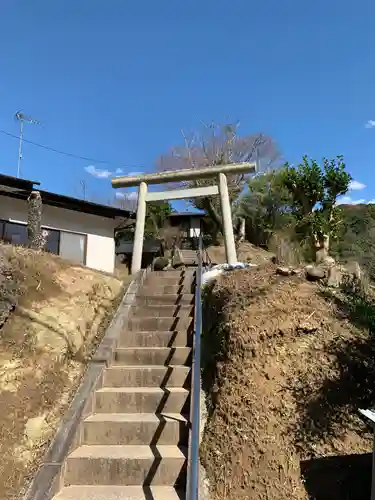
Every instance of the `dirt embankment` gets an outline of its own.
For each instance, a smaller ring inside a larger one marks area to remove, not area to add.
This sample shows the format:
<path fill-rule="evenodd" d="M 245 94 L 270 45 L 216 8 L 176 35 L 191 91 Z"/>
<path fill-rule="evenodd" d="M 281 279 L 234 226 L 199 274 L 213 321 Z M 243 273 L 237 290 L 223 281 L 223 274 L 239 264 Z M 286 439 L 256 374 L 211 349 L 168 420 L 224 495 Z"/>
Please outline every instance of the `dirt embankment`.
<path fill-rule="evenodd" d="M 0 244 L 1 269 L 6 270 L 6 281 L 2 280 L 0 304 L 7 303 L 7 288 L 19 303 L 0 330 L 0 432 L 0 500 L 18 499 L 32 477 L 70 402 L 85 370 L 87 362 L 99 341 L 122 295 L 123 282 L 113 277 L 78 266 L 73 266 L 58 257 L 18 247 Z"/>
<path fill-rule="evenodd" d="M 276 276 L 274 266 L 268 265 L 257 270 L 237 271 L 223 277 L 208 295 L 204 324 L 204 383 L 209 393 L 210 415 L 202 446 L 201 455 L 216 499 L 287 500 L 315 499 L 320 500 L 366 499 L 370 494 L 372 431 L 358 416 L 358 408 L 368 408 L 375 404 L 375 343 L 371 335 L 375 332 L 375 306 L 373 302 L 364 303 L 356 297 L 326 290 L 297 276 L 291 278 Z"/>
<path fill-rule="evenodd" d="M 266 262 L 270 261 L 273 254 L 262 248 L 256 246 L 248 242 L 242 242 L 237 250 L 237 258 L 239 262 L 250 262 L 256 264 L 263 264 Z M 206 249 L 210 258 L 214 263 L 218 264 L 227 263 L 226 256 L 224 245 L 219 245 L 215 246 L 211 246 Z"/>

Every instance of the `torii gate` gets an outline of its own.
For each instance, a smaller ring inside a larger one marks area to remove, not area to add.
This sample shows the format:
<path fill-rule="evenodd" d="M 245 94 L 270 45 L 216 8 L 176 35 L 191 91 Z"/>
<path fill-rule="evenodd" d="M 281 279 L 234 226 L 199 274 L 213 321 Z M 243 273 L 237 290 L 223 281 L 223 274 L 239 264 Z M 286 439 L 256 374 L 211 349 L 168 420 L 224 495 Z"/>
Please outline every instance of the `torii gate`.
<path fill-rule="evenodd" d="M 138 196 L 136 222 L 131 269 L 132 275 L 141 269 L 146 211 L 146 203 L 152 201 L 162 201 L 203 197 L 216 195 L 220 194 L 221 208 L 222 212 L 226 257 L 228 264 L 233 264 L 237 261 L 230 202 L 226 174 L 236 174 L 256 172 L 256 165 L 252 163 L 239 163 L 241 164 L 218 165 L 194 169 L 188 169 L 149 174 L 117 177 L 112 180 L 112 188 L 120 188 L 138 186 Z M 163 184 L 185 180 L 193 180 L 201 178 L 210 178 L 218 176 L 218 185 L 157 192 L 148 192 L 148 184 Z"/>

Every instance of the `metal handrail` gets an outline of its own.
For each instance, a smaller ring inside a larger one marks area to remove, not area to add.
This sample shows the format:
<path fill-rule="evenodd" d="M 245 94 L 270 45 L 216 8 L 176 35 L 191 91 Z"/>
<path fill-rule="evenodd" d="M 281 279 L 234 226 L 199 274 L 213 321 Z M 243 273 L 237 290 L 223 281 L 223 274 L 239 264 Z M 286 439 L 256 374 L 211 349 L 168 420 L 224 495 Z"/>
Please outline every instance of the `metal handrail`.
<path fill-rule="evenodd" d="M 203 243 L 203 234 L 200 230 L 199 235 L 197 232 L 195 228 L 193 230 L 193 234 L 196 239 L 198 239 L 198 246 L 197 255 L 200 251 L 201 252 L 202 264 L 202 268 L 205 267 L 211 267 L 212 263 L 212 261 L 206 248 Z"/>
<path fill-rule="evenodd" d="M 198 267 L 196 273 L 195 298 L 194 333 L 192 371 L 191 400 L 190 420 L 191 424 L 190 441 L 188 461 L 187 494 L 186 500 L 198 500 L 199 496 L 199 473 L 200 425 L 200 402 L 201 380 L 201 341 L 202 319 L 201 289 L 203 264 L 202 260 L 203 248 L 202 234 L 199 235 L 198 258 Z"/>

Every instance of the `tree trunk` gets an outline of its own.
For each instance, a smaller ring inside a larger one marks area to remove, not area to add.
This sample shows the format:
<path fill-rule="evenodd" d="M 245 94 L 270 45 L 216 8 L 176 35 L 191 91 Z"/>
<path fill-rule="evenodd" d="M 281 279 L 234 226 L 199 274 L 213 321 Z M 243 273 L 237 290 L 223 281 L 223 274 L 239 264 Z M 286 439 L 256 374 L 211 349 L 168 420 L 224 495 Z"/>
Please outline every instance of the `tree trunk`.
<path fill-rule="evenodd" d="M 207 212 L 208 214 L 215 223 L 222 234 L 223 234 L 223 222 L 221 217 L 216 210 L 211 201 L 209 198 L 203 198 L 203 202 L 202 204 L 204 208 Z"/>
<path fill-rule="evenodd" d="M 328 234 L 316 234 L 315 233 L 314 238 L 315 262 L 320 263 L 326 262 L 329 256 L 329 247 L 330 239 Z"/>
<path fill-rule="evenodd" d="M 240 220 L 239 229 L 239 233 L 238 242 L 241 243 L 245 241 L 246 234 L 245 233 L 245 218 L 241 217 Z"/>
<path fill-rule="evenodd" d="M 41 229 L 42 209 L 42 199 L 39 191 L 32 191 L 28 199 L 28 243 L 29 247 L 37 250 L 42 248 L 45 242 L 42 233 Z"/>

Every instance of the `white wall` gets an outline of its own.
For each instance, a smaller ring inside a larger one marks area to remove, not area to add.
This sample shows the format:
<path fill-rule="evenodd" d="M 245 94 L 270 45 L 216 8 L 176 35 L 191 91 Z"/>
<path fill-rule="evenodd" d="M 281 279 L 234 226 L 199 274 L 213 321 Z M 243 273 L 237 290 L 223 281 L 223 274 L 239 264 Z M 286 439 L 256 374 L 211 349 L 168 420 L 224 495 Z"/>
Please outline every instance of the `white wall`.
<path fill-rule="evenodd" d="M 46 205 L 44 203 L 42 215 L 42 225 L 52 229 L 78 233 L 87 235 L 87 244 L 86 265 L 91 268 L 111 273 L 114 271 L 115 259 L 115 254 L 114 229 L 118 223 L 113 219 L 98 216 Z M 10 197 L 0 195 L 0 219 L 16 222 L 27 223 L 27 202 L 23 200 L 14 199 Z"/>
<path fill-rule="evenodd" d="M 201 231 L 200 226 L 201 219 L 197 217 L 191 217 L 190 220 L 190 237 L 197 237 L 199 236 Z"/>
<path fill-rule="evenodd" d="M 114 237 L 111 238 L 92 233 L 87 235 L 87 246 L 86 265 L 94 269 L 99 269 L 111 273 L 114 271 L 115 261 L 115 244 Z M 114 222 L 110 219 L 106 219 L 108 220 Z"/>

